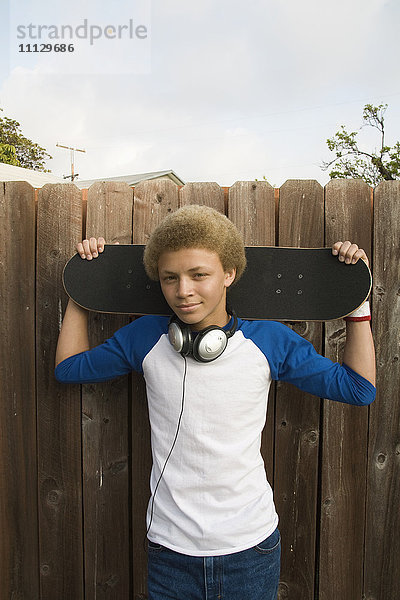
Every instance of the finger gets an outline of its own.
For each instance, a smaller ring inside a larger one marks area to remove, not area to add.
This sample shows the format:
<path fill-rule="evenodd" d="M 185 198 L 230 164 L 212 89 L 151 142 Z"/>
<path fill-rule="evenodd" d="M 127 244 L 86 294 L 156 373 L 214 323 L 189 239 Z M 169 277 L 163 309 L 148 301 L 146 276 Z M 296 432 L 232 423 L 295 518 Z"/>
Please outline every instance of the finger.
<path fill-rule="evenodd" d="M 340 248 L 341 247 L 343 242 L 339 241 L 334 244 L 333 243 L 332 250 L 332 254 L 334 255 L 338 255 Z"/>
<path fill-rule="evenodd" d="M 369 261 L 367 256 L 364 250 L 360 248 L 354 253 L 352 260 L 352 264 L 355 264 L 359 259 L 363 260 L 369 267 Z"/>
<path fill-rule="evenodd" d="M 98 250 L 100 253 L 104 251 L 105 241 L 106 240 L 102 237 L 99 237 L 97 241 L 98 249 Z"/>
<path fill-rule="evenodd" d="M 86 257 L 85 251 L 83 247 L 83 243 L 82 242 L 78 242 L 80 243 L 76 244 L 76 249 L 78 253 L 81 257 L 83 259 L 87 258 Z"/>
<path fill-rule="evenodd" d="M 90 252 L 93 258 L 96 258 L 98 255 L 98 245 L 97 240 L 95 237 L 91 237 L 89 240 L 89 242 Z"/>
<path fill-rule="evenodd" d="M 82 243 L 86 258 L 89 260 L 93 259 L 90 247 L 90 242 L 88 239 L 84 239 Z"/>
<path fill-rule="evenodd" d="M 347 264 L 351 264 L 353 260 L 353 258 L 359 249 L 358 245 L 356 244 L 350 244 L 350 245 L 345 255 L 345 263 Z"/>
<path fill-rule="evenodd" d="M 339 250 L 339 259 L 341 262 L 345 262 L 347 254 L 348 251 L 351 246 L 352 245 L 350 241 L 344 241 Z"/>

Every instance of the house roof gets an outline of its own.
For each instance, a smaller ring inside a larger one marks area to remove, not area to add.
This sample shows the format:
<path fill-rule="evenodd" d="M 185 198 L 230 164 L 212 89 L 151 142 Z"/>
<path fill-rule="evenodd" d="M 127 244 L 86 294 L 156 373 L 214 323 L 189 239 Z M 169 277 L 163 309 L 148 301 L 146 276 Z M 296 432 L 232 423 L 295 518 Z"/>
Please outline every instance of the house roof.
<path fill-rule="evenodd" d="M 26 181 L 35 188 L 40 188 L 49 183 L 70 183 L 70 181 L 50 173 L 42 172 L 2 163 L 0 163 L 0 181 Z M 184 181 L 172 170 L 166 170 L 164 171 L 159 171 L 122 176 L 84 180 L 75 179 L 74 184 L 81 189 L 86 189 L 96 182 L 103 182 L 112 181 L 125 182 L 129 185 L 132 186 L 144 180 L 164 178 L 168 178 L 178 185 L 184 185 Z"/>
<path fill-rule="evenodd" d="M 166 170 L 164 171 L 159 171 L 136 174 L 129 175 L 95 179 L 87 180 L 75 180 L 74 184 L 81 189 L 86 189 L 96 182 L 105 182 L 110 181 L 125 182 L 129 185 L 132 186 L 144 180 L 147 180 L 163 178 L 168 178 L 175 182 L 178 185 L 184 185 L 185 182 L 172 170 Z"/>
<path fill-rule="evenodd" d="M 48 183 L 66 183 L 63 178 L 55 176 L 54 174 L 37 171 L 3 163 L 0 163 L 0 181 L 26 181 L 35 188 L 39 188 Z"/>

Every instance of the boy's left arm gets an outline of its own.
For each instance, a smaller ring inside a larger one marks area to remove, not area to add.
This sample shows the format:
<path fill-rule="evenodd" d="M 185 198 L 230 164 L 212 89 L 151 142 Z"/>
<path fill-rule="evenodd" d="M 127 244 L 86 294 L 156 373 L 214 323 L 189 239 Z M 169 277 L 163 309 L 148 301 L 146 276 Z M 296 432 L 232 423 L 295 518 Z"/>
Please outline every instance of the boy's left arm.
<path fill-rule="evenodd" d="M 346 323 L 346 341 L 343 358 L 343 362 L 370 382 L 375 386 L 375 375 L 376 371 L 375 364 L 375 355 L 374 344 L 369 320 L 357 321 L 348 320 Z M 338 256 L 339 260 L 348 264 L 354 264 L 360 259 L 365 261 L 368 266 L 369 262 L 365 251 L 349 241 L 345 242 L 336 242 L 332 247 L 332 253 Z"/>

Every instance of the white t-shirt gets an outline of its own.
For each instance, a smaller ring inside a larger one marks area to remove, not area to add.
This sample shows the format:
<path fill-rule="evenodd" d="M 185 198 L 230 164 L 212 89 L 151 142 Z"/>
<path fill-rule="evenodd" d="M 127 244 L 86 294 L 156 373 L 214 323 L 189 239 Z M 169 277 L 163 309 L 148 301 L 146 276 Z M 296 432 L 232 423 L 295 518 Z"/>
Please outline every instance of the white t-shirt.
<path fill-rule="evenodd" d="M 311 344 L 280 323 L 264 321 L 238 321 L 238 328 L 220 357 L 209 363 L 199 363 L 189 356 L 185 359 L 172 348 L 167 336 L 168 318 L 148 316 L 140 318 L 121 329 L 109 340 L 94 349 L 66 359 L 56 369 L 56 378 L 61 382 L 80 383 L 104 381 L 134 370 L 142 372 L 145 377 L 150 418 L 153 464 L 150 483 L 152 495 L 147 512 L 148 536 L 150 540 L 181 553 L 194 556 L 213 556 L 229 554 L 252 547 L 270 535 L 277 526 L 278 519 L 260 451 L 261 435 L 265 423 L 268 393 L 272 379 L 290 381 L 301 389 L 321 397 L 359 405 L 372 403 L 376 392 L 372 384 L 345 365 L 341 366 L 319 355 Z M 172 451 L 160 481 L 160 476 L 172 447 Z M 181 412 L 182 416 L 176 441 L 173 448 Z"/>

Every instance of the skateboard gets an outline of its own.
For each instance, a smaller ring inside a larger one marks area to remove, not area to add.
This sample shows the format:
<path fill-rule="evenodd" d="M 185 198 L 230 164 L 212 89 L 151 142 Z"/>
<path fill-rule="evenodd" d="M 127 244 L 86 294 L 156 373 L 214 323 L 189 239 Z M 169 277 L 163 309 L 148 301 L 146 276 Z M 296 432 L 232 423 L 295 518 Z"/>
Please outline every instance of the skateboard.
<path fill-rule="evenodd" d="M 333 256 L 330 248 L 312 249 L 256 246 L 246 248 L 247 267 L 239 282 L 230 288 L 227 295 L 227 302 L 241 318 L 253 320 L 302 321 L 326 321 L 344 317 L 360 306 L 367 298 L 371 289 L 371 275 L 368 267 L 361 259 L 355 265 L 346 265 Z M 84 260 L 77 254 L 68 261 L 63 270 L 63 283 L 68 296 L 83 308 L 97 312 L 142 315 L 146 314 L 171 315 L 171 311 L 162 294 L 159 282 L 154 282 L 147 277 L 142 260 L 144 245 L 106 245 L 103 252 L 97 258 L 90 261 Z"/>

